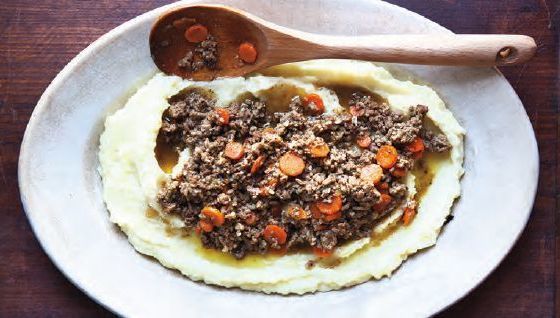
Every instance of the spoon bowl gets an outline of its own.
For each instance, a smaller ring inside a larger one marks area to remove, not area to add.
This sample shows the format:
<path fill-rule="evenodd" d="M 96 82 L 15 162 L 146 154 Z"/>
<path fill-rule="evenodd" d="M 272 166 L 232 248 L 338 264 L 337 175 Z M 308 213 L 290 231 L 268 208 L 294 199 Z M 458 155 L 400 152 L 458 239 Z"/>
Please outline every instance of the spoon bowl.
<path fill-rule="evenodd" d="M 172 74 L 196 80 L 210 80 L 217 77 L 228 76 L 240 76 L 266 66 L 262 66 L 266 60 L 267 44 L 267 37 L 254 21 L 238 11 L 220 6 L 204 5 L 198 5 L 179 8 L 168 12 L 161 16 L 153 26 L 150 35 L 150 47 L 152 58 L 160 70 L 167 74 Z M 195 43 L 191 43 L 186 40 L 184 34 L 187 28 L 195 24 L 201 24 L 207 27 L 209 31 L 219 42 L 218 68 L 214 69 L 203 68 L 195 72 L 190 72 L 178 66 L 178 61 L 185 57 L 186 53 L 195 48 Z M 255 64 L 244 64 L 239 60 L 237 49 L 242 42 L 248 42 L 253 43 L 259 53 L 259 57 Z"/>

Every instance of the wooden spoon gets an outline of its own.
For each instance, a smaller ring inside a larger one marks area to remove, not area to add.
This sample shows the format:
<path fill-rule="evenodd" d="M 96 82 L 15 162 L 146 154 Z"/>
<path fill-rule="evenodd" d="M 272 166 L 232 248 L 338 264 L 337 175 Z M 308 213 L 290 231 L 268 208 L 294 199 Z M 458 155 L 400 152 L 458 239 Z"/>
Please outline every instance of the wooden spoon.
<path fill-rule="evenodd" d="M 533 38 L 522 35 L 455 35 L 451 34 L 397 35 L 333 36 L 307 33 L 279 26 L 237 9 L 218 5 L 194 5 L 175 9 L 161 16 L 154 24 L 150 36 L 150 48 L 153 59 L 158 68 L 165 73 L 197 80 L 209 80 L 219 77 L 230 77 L 239 76 L 274 65 L 311 59 L 334 58 L 368 60 L 383 62 L 435 65 L 494 66 L 505 66 L 526 62 L 534 55 L 536 47 Z M 195 23 L 205 26 L 218 43 L 219 57 L 216 69 L 204 68 L 194 73 L 178 66 L 178 62 L 198 44 L 187 42 L 184 31 Z M 242 42 L 248 42 L 254 45 L 258 54 L 256 61 L 251 64 L 241 62 L 238 55 L 238 48 Z"/>

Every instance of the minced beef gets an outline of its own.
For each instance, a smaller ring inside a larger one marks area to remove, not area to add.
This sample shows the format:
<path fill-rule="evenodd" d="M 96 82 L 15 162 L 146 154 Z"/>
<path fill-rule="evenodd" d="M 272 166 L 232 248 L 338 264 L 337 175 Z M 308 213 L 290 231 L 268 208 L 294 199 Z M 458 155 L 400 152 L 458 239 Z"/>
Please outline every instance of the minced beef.
<path fill-rule="evenodd" d="M 233 103 L 225 108 L 217 108 L 211 94 L 195 90 L 183 93 L 170 99 L 171 106 L 164 113 L 161 131 L 166 141 L 181 150 L 187 147 L 191 149 L 191 156 L 180 173 L 161 189 L 158 199 L 165 213 L 181 216 L 188 229 L 196 229 L 204 246 L 232 254 L 239 259 L 250 253 L 264 253 L 272 249 L 286 250 L 298 246 L 309 246 L 328 252 L 343 242 L 369 236 L 377 221 L 406 200 L 407 190 L 397 172 L 412 168 L 417 155 L 406 146 L 421 136 L 428 151 L 446 151 L 450 146 L 445 136 L 433 134 L 422 128 L 422 121 L 429 108 L 422 105 L 411 107 L 408 116 L 393 112 L 387 104 L 375 102 L 370 96 L 354 94 L 350 102 L 354 113 L 307 115 L 305 102 L 298 95 L 292 99 L 287 113 L 268 113 L 265 103 L 255 98 Z M 367 182 L 359 175 L 364 167 L 376 163 L 376 155 L 382 145 L 393 145 L 398 151 L 398 159 L 392 168 L 384 169 L 380 182 Z M 302 159 L 306 166 L 298 176 L 288 176 L 280 166 L 281 157 L 288 153 Z M 337 198 L 342 200 L 340 211 L 328 216 L 317 212 L 318 202 L 334 205 Z M 224 217 L 216 226 L 208 225 L 208 216 L 200 211 L 209 207 Z M 226 146 L 235 142 L 244 146 L 240 158 L 233 159 L 226 151 Z M 273 225 L 285 232 L 285 241 L 280 237 L 268 238 L 265 232 Z M 317 158 L 309 145 L 328 145 L 328 154 Z M 356 136 L 369 136 L 372 142 L 363 149 L 356 145 Z M 382 203 L 389 196 L 390 202 Z"/>
<path fill-rule="evenodd" d="M 178 66 L 184 69 L 189 72 L 195 72 L 205 67 L 209 69 L 214 69 L 217 67 L 218 57 L 218 43 L 212 35 L 208 35 L 208 37 L 203 41 L 197 44 L 195 48 L 187 52 L 184 58 L 180 59 L 178 62 Z"/>

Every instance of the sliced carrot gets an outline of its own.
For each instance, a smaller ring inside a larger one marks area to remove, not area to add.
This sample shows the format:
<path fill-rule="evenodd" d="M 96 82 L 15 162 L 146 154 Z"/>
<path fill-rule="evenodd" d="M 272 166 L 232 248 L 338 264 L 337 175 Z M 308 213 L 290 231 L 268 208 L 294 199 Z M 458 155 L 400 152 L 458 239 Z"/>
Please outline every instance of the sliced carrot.
<path fill-rule="evenodd" d="M 315 115 L 319 115 L 325 112 L 325 107 L 322 99 L 318 94 L 312 93 L 307 95 L 303 98 L 304 105 L 309 111 Z"/>
<path fill-rule="evenodd" d="M 317 202 L 316 204 L 321 213 L 328 215 L 338 213 L 342 208 L 342 197 L 340 194 L 336 194 L 331 198 L 331 202 Z"/>
<path fill-rule="evenodd" d="M 294 177 L 302 174 L 305 168 L 305 163 L 303 159 L 296 154 L 291 152 L 288 152 L 282 156 L 279 160 L 279 167 L 282 172 L 287 175 Z"/>
<path fill-rule="evenodd" d="M 252 64 L 256 61 L 258 53 L 254 45 L 248 42 L 244 42 L 239 46 L 238 53 L 240 58 L 243 62 Z"/>
<path fill-rule="evenodd" d="M 238 160 L 242 158 L 244 154 L 244 148 L 242 144 L 237 142 L 229 142 L 226 146 L 224 152 L 225 156 L 233 160 Z"/>
<path fill-rule="evenodd" d="M 391 202 L 392 201 L 392 197 L 388 194 L 382 193 L 381 194 L 379 201 L 375 204 L 373 206 L 374 211 L 376 212 L 380 212 L 384 210 Z"/>
<path fill-rule="evenodd" d="M 314 219 L 322 219 L 326 221 L 330 221 L 338 219 L 343 216 L 342 215 L 341 211 L 336 212 L 331 214 L 323 213 L 319 208 L 317 203 L 313 204 L 311 204 L 310 207 L 311 214 Z"/>
<path fill-rule="evenodd" d="M 364 109 L 356 106 L 350 106 L 349 109 L 350 114 L 353 116 L 358 117 L 364 115 L 365 111 Z"/>
<path fill-rule="evenodd" d="M 368 135 L 362 135 L 358 137 L 356 141 L 359 147 L 364 148 L 364 149 L 369 147 L 370 146 L 372 141 L 370 136 Z"/>
<path fill-rule="evenodd" d="M 219 124 L 224 125 L 228 125 L 229 123 L 230 118 L 230 114 L 228 110 L 224 108 L 216 108 L 216 110 L 215 110 L 218 116 L 218 120 Z"/>
<path fill-rule="evenodd" d="M 287 209 L 287 214 L 292 218 L 296 220 L 304 220 L 309 218 L 309 214 L 303 208 L 298 205 L 290 205 Z"/>
<path fill-rule="evenodd" d="M 404 225 L 409 225 L 412 221 L 416 214 L 416 209 L 415 209 L 411 207 L 406 207 L 404 210 L 402 219 Z"/>
<path fill-rule="evenodd" d="M 253 225 L 255 224 L 257 220 L 257 216 L 253 213 L 248 213 L 250 214 L 247 214 L 244 220 L 247 225 Z"/>
<path fill-rule="evenodd" d="M 310 210 L 313 218 L 318 219 L 319 219 L 323 216 L 321 212 L 317 206 L 317 204 L 311 204 L 310 206 Z"/>
<path fill-rule="evenodd" d="M 376 155 L 376 159 L 378 164 L 383 168 L 385 169 L 389 169 L 393 167 L 396 163 L 397 162 L 398 154 L 396 148 L 390 145 L 385 145 L 381 146 Z"/>
<path fill-rule="evenodd" d="M 270 224 L 265 227 L 263 234 L 264 238 L 267 242 L 272 243 L 276 243 L 280 245 L 282 245 L 286 242 L 287 236 L 287 234 L 283 228 L 277 225 L 271 224 Z"/>
<path fill-rule="evenodd" d="M 360 173 L 360 179 L 364 182 L 368 184 L 372 184 L 374 185 L 379 183 L 383 177 L 383 170 L 380 165 L 374 164 L 370 164 L 361 168 Z"/>
<path fill-rule="evenodd" d="M 200 220 L 198 224 L 198 226 L 200 229 L 202 231 L 207 233 L 212 231 L 214 228 L 213 224 L 210 221 L 206 220 Z"/>
<path fill-rule="evenodd" d="M 314 143 L 308 147 L 310 153 L 312 158 L 323 158 L 327 156 L 329 154 L 330 150 L 329 146 L 325 143 Z"/>
<path fill-rule="evenodd" d="M 253 163 L 250 170 L 250 173 L 253 174 L 257 173 L 260 168 L 261 168 L 266 158 L 266 157 L 262 155 L 258 157 L 257 158 Z"/>
<path fill-rule="evenodd" d="M 201 210 L 201 214 L 215 226 L 222 226 L 225 221 L 224 214 L 219 210 L 215 208 L 211 207 L 205 207 Z"/>
<path fill-rule="evenodd" d="M 327 221 L 332 221 L 338 219 L 342 217 L 342 214 L 340 210 L 339 212 L 332 214 L 325 214 L 323 217 L 324 220 Z"/>
<path fill-rule="evenodd" d="M 399 178 L 404 177 L 406 174 L 406 169 L 404 168 L 397 168 L 395 167 L 391 172 L 392 175 Z"/>
<path fill-rule="evenodd" d="M 332 255 L 333 254 L 333 250 L 323 249 L 319 247 L 313 247 L 313 252 L 315 256 L 322 258 L 328 257 Z"/>
<path fill-rule="evenodd" d="M 387 193 L 389 189 L 389 184 L 386 182 L 382 182 L 377 185 L 377 189 L 382 193 Z"/>
<path fill-rule="evenodd" d="M 204 26 L 200 24 L 195 24 L 186 29 L 185 34 L 184 34 L 187 41 L 194 43 L 198 43 L 203 41 L 207 39 L 208 33 L 208 29 Z"/>
<path fill-rule="evenodd" d="M 423 140 L 419 137 L 416 137 L 412 142 L 406 145 L 406 149 L 410 152 L 415 153 L 424 151 L 425 147 Z"/>

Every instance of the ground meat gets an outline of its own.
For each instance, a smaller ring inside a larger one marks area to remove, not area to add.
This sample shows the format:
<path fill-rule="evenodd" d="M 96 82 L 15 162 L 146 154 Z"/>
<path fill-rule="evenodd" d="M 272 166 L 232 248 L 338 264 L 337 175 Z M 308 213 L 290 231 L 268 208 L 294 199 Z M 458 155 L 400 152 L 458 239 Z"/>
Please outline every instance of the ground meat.
<path fill-rule="evenodd" d="M 268 113 L 265 104 L 257 99 L 249 99 L 233 103 L 225 108 L 229 116 L 226 124 L 216 109 L 212 93 L 198 90 L 189 90 L 171 98 L 169 107 L 164 114 L 161 131 L 165 140 L 179 151 L 189 146 L 192 155 L 180 173 L 161 189 L 158 199 L 165 213 L 182 216 L 188 229 L 198 229 L 204 247 L 217 249 L 242 259 L 247 253 L 265 253 L 271 249 L 311 246 L 330 251 L 342 242 L 369 236 L 376 222 L 405 200 L 407 189 L 400 179 L 394 176 L 393 169 L 411 169 L 416 157 L 406 150 L 406 144 L 422 135 L 429 150 L 440 151 L 448 149 L 449 144 L 443 135 L 436 135 L 422 130 L 422 122 L 428 108 L 424 106 L 411 107 L 409 115 L 395 113 L 385 104 L 375 102 L 370 96 L 354 95 L 349 104 L 361 110 L 356 117 L 347 113 L 308 116 L 300 98 L 294 96 L 286 113 Z M 364 182 L 359 175 L 362 167 L 376 162 L 376 154 L 380 147 L 390 143 L 401 153 L 394 168 L 384 171 L 380 182 L 375 184 Z M 300 175 L 291 178 L 279 169 L 279 158 L 287 153 L 294 154 L 305 161 L 305 168 Z M 340 216 L 330 219 L 314 216 L 312 207 L 319 202 L 332 202 L 337 195 L 342 199 Z M 201 231 L 200 222 L 206 218 L 201 211 L 206 207 L 218 209 L 224 217 L 224 223 L 207 231 Z M 277 239 L 267 240 L 262 233 L 270 225 L 280 226 L 286 233 L 286 241 L 283 245 Z M 244 146 L 241 158 L 234 160 L 225 153 L 226 145 L 236 141 Z M 328 156 L 315 158 L 309 147 L 315 144 L 327 144 L 329 149 Z M 369 135 L 373 141 L 366 150 L 356 146 L 357 135 Z M 391 201 L 379 209 L 383 193 L 390 195 Z M 261 162 L 260 168 L 250 173 L 258 157 Z M 297 218 L 291 212 L 295 206 L 301 212 Z"/>
<path fill-rule="evenodd" d="M 419 133 L 422 126 L 422 119 L 428 110 L 427 106 L 419 105 L 418 106 L 410 108 L 411 117 L 406 120 L 402 122 L 398 122 L 394 123 L 392 127 L 390 127 L 388 131 L 387 136 L 392 143 L 399 144 L 406 144 L 412 142 Z"/>
<path fill-rule="evenodd" d="M 451 145 L 445 136 L 441 134 L 435 134 L 432 132 L 427 130 L 423 130 L 422 135 L 425 143 L 426 149 L 431 152 L 443 152 L 447 151 L 451 149 Z"/>
<path fill-rule="evenodd" d="M 180 59 L 178 62 L 178 66 L 185 69 L 186 71 L 193 72 L 197 71 L 205 67 L 209 69 L 214 69 L 217 67 L 218 57 L 218 45 L 216 40 L 212 35 L 208 35 L 207 39 L 197 44 L 193 50 L 187 52 L 184 58 Z"/>
<path fill-rule="evenodd" d="M 216 41 L 213 36 L 209 35 L 207 39 L 199 44 L 197 46 L 194 51 L 201 56 L 204 65 L 210 69 L 214 69 L 216 66 L 218 58 L 218 46 Z"/>

